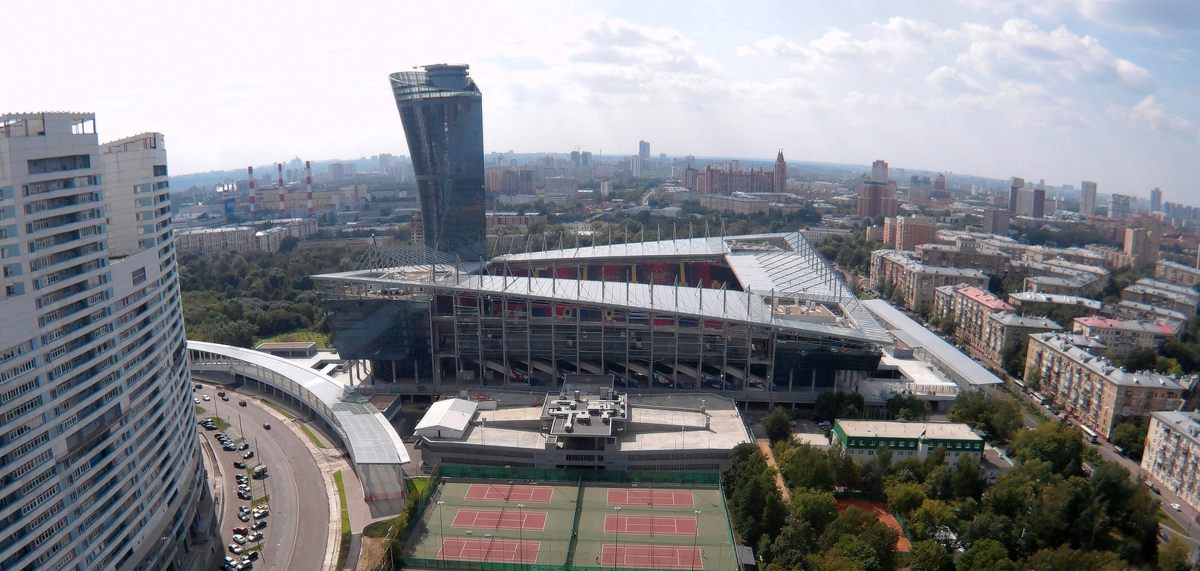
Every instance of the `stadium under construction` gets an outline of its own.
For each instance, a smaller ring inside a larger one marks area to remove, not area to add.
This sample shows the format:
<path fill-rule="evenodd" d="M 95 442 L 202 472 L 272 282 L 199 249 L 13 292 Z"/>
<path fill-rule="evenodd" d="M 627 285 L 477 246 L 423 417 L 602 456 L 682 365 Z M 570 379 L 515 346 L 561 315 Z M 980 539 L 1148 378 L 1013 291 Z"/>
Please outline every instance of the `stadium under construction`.
<path fill-rule="evenodd" d="M 881 347 L 893 341 L 825 260 L 799 232 L 664 240 L 510 254 L 471 262 L 429 248 L 370 249 L 355 271 L 314 276 L 336 347 L 343 358 L 369 361 L 373 381 L 401 394 L 430 395 L 485 386 L 559 387 L 570 375 L 611 375 L 615 385 L 641 393 L 683 390 L 719 391 L 740 402 L 811 402 L 826 389 L 849 388 L 878 369 Z"/>

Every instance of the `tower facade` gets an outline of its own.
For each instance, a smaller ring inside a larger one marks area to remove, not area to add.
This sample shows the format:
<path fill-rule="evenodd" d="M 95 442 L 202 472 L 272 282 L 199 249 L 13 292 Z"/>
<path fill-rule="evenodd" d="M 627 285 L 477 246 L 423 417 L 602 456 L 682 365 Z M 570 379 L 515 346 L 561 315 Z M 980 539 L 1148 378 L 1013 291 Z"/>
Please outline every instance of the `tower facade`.
<path fill-rule="evenodd" d="M 871 179 L 876 182 L 884 183 L 888 183 L 890 176 L 888 163 L 883 160 L 875 160 L 872 165 L 872 172 Z"/>
<path fill-rule="evenodd" d="M 1097 183 L 1090 181 L 1081 181 L 1081 190 L 1080 213 L 1086 216 L 1094 216 L 1097 203 Z"/>
<path fill-rule="evenodd" d="M 435 249 L 468 259 L 479 258 L 486 254 L 482 94 L 468 72 L 468 65 L 424 65 L 424 71 L 391 73 L 390 81 L 407 140 L 417 181 L 425 242 Z"/>
<path fill-rule="evenodd" d="M 1009 208 L 1010 215 L 1015 216 L 1018 212 L 1018 207 L 1021 191 L 1024 186 L 1024 180 L 1019 177 L 1012 177 L 1010 183 Z"/>
<path fill-rule="evenodd" d="M 787 172 L 787 165 L 781 150 L 780 150 L 774 165 L 773 188 L 774 192 L 782 192 L 786 191 Z"/>
<path fill-rule="evenodd" d="M 1150 206 L 1151 212 L 1158 212 L 1162 211 L 1162 190 L 1156 187 L 1150 191 Z"/>
<path fill-rule="evenodd" d="M 195 533 L 197 507 L 206 493 L 193 413 L 161 135 L 149 134 L 98 145 L 94 115 L 86 113 L 31 113 L 0 116 L 0 250 L 4 274 L 0 308 L 7 325 L 0 329 L 0 498 L 0 569 L 177 568 Z M 111 209 L 121 220 L 131 208 L 134 221 L 130 235 L 111 234 L 106 212 Z M 110 242 L 123 249 L 119 257 L 109 249 Z M 111 183 L 100 175 L 112 172 Z"/>

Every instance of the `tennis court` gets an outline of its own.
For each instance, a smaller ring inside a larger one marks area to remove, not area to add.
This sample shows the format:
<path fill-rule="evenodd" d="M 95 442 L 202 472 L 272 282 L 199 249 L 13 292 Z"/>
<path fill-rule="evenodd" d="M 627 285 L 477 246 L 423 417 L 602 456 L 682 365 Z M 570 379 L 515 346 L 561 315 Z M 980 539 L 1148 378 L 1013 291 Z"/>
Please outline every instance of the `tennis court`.
<path fill-rule="evenodd" d="M 549 481 L 467 478 L 470 468 L 455 467 L 454 478 L 439 477 L 432 494 L 405 535 L 402 557 L 407 568 L 469 569 L 473 571 L 528 571 L 533 565 L 540 571 L 551 568 L 563 571 L 602 571 L 606 569 L 735 571 L 737 566 L 725 503 L 715 476 L 703 484 L 690 479 L 687 484 L 629 482 Z"/>

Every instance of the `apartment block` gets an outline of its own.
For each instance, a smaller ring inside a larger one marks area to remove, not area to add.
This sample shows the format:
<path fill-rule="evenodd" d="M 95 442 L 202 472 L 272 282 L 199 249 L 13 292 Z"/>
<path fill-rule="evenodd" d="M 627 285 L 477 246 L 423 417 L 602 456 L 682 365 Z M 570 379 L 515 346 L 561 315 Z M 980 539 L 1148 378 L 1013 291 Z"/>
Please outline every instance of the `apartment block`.
<path fill-rule="evenodd" d="M 976 269 L 981 270 L 990 276 L 1000 276 L 1006 274 L 1011 260 L 1010 255 L 986 246 L 982 247 L 974 237 L 968 236 L 958 236 L 953 244 L 928 243 L 915 247 L 916 254 L 924 264 L 935 266 Z"/>
<path fill-rule="evenodd" d="M 1027 334 L 1061 330 L 1060 326 L 1052 320 L 1035 317 L 1023 317 L 1015 314 L 1015 308 L 989 292 L 974 286 L 959 285 L 937 287 L 935 294 L 934 313 L 942 319 L 951 319 L 955 324 L 955 337 L 976 357 L 995 368 L 1001 367 L 1001 355 L 1009 345 L 1024 344 Z"/>
<path fill-rule="evenodd" d="M 1155 265 L 1154 278 L 1158 280 L 1182 286 L 1194 288 L 1200 284 L 1200 268 L 1185 265 L 1165 260 L 1159 260 Z"/>
<path fill-rule="evenodd" d="M 1121 300 L 1161 307 L 1179 312 L 1189 317 L 1195 315 L 1200 298 L 1194 289 L 1184 287 L 1144 277 L 1121 291 Z"/>
<path fill-rule="evenodd" d="M 885 219 L 884 228 L 885 242 L 894 246 L 896 250 L 911 251 L 918 246 L 934 242 L 936 238 L 937 226 L 935 221 L 927 216 L 898 216 Z"/>
<path fill-rule="evenodd" d="M 1080 423 L 1099 436 L 1110 437 L 1113 426 L 1126 417 L 1146 417 L 1152 412 L 1177 409 L 1182 405 L 1183 387 L 1172 377 L 1154 373 L 1132 373 L 1119 368 L 1103 357 L 1094 355 L 1071 341 L 1073 336 L 1056 333 L 1043 333 L 1029 336 L 1024 378 L 1028 384 L 1035 374 L 1040 376 L 1037 391 L 1054 402 Z"/>
<path fill-rule="evenodd" d="M 1074 318 L 1073 331 L 1074 333 L 1098 339 L 1110 349 L 1119 353 L 1124 353 L 1137 349 L 1158 349 L 1166 340 L 1176 337 L 1179 332 L 1179 324 L 1172 324 L 1133 320 L 1115 319 L 1097 316 Z"/>
<path fill-rule="evenodd" d="M 1140 470 L 1152 481 L 1178 495 L 1183 502 L 1194 509 L 1200 509 L 1200 413 L 1192 411 L 1156 411 L 1151 414 Z"/>
<path fill-rule="evenodd" d="M 877 250 L 872 252 L 870 278 L 875 288 L 881 290 L 889 286 L 898 290 L 903 301 L 909 308 L 915 309 L 931 305 L 934 301 L 934 294 L 937 287 L 948 285 L 965 284 L 985 289 L 990 278 L 978 269 L 965 269 L 931 266 L 922 263 L 911 254 L 894 250 Z"/>

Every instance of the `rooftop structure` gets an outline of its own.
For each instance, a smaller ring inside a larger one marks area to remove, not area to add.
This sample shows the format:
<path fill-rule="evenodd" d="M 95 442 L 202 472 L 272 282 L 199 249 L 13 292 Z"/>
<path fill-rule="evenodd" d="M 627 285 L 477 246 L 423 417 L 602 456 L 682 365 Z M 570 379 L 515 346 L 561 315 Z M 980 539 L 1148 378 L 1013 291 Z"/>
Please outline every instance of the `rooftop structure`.
<path fill-rule="evenodd" d="M 1160 346 L 1168 339 L 1178 335 L 1181 322 L 1156 322 L 1116 319 L 1097 316 L 1075 318 L 1073 328 L 1075 333 L 1099 339 L 1110 349 L 1122 353 L 1130 350 L 1156 348 Z"/>
<path fill-rule="evenodd" d="M 1093 311 L 1100 311 L 1104 305 L 1101 301 L 1085 297 L 1026 291 L 1009 294 L 1010 303 L 1019 308 L 1030 305 L 1043 304 L 1075 307 Z"/>
<path fill-rule="evenodd" d="M 390 77 L 394 97 L 403 125 L 416 177 L 426 244 L 442 252 L 457 254 L 468 259 L 477 259 L 486 254 L 484 187 L 482 93 L 468 73 L 468 65 L 437 64 L 424 66 L 424 71 L 395 72 Z"/>
<path fill-rule="evenodd" d="M 1181 312 L 1166 308 L 1132 301 L 1122 300 L 1116 304 L 1107 306 L 1115 315 L 1128 319 L 1137 319 L 1147 321 L 1161 321 L 1174 322 L 1182 324 L 1189 318 Z"/>
<path fill-rule="evenodd" d="M 498 256 L 481 264 L 459 261 L 429 249 L 372 249 L 360 263 L 361 270 L 316 276 L 336 344 L 342 357 L 370 360 L 375 382 L 392 382 L 419 394 L 427 384 L 442 388 L 505 384 L 523 386 L 558 385 L 566 374 L 616 374 L 618 386 L 639 386 L 645 391 L 716 388 L 740 399 L 810 403 L 823 388 L 832 388 L 837 374 L 865 377 L 878 363 L 879 347 L 892 341 L 836 273 L 799 233 L 696 238 L 584 247 Z"/>
<path fill-rule="evenodd" d="M 1200 268 L 1177 263 L 1166 260 L 1158 260 L 1156 263 L 1154 276 L 1156 280 L 1193 288 L 1200 284 Z"/>
<path fill-rule="evenodd" d="M 610 376 L 608 387 L 569 381 L 563 390 L 530 399 L 529 393 L 476 390 L 469 399 L 445 399 L 434 404 L 418 424 L 417 434 L 422 437 L 422 461 L 426 467 L 459 463 L 540 468 L 558 467 L 615 470 L 659 470 L 718 471 L 728 466 L 730 452 L 736 445 L 752 441 L 732 400 L 713 394 L 632 395 L 613 389 Z"/>

